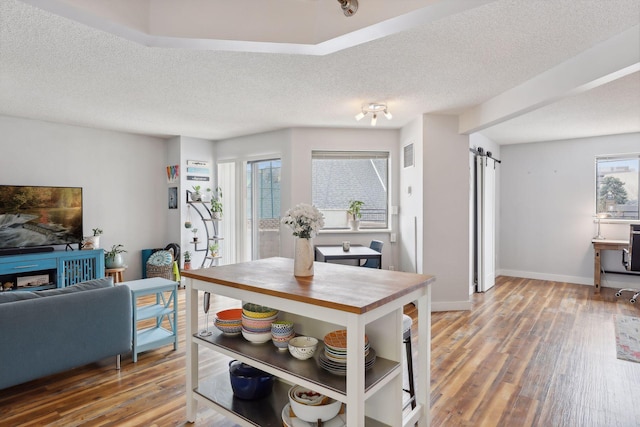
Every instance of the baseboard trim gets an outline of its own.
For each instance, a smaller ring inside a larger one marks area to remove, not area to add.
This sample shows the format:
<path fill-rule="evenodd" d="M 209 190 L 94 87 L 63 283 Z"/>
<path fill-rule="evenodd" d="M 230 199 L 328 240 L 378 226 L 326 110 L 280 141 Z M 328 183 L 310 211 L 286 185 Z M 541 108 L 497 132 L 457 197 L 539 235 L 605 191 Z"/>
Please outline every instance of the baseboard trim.
<path fill-rule="evenodd" d="M 467 311 L 471 309 L 471 301 L 452 301 L 436 302 L 432 301 L 431 308 L 431 312 L 454 311 Z"/>
<path fill-rule="evenodd" d="M 544 273 L 512 270 L 497 270 L 497 276 L 503 276 L 516 277 L 540 280 L 559 282 L 570 283 L 584 285 L 593 286 L 593 277 L 583 277 L 577 276 L 557 275 Z M 628 287 L 634 279 L 629 279 L 630 281 L 611 280 L 612 276 L 604 274 L 603 273 L 601 287 L 614 288 Z M 637 279 L 635 279 L 635 284 L 638 284 Z"/>
<path fill-rule="evenodd" d="M 526 278 L 540 280 L 571 283 L 587 285 L 593 285 L 593 277 L 584 277 L 576 276 L 560 275 L 536 272 L 513 270 L 500 270 L 497 275 Z"/>

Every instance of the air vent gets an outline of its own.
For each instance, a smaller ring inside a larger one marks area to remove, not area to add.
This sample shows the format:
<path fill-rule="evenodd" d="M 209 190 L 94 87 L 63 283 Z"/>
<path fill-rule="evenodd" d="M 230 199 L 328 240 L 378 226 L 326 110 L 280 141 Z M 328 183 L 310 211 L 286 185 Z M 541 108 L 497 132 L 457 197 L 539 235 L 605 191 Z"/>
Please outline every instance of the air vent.
<path fill-rule="evenodd" d="M 414 150 L 413 143 L 407 145 L 403 148 L 404 168 L 410 167 L 414 166 Z"/>

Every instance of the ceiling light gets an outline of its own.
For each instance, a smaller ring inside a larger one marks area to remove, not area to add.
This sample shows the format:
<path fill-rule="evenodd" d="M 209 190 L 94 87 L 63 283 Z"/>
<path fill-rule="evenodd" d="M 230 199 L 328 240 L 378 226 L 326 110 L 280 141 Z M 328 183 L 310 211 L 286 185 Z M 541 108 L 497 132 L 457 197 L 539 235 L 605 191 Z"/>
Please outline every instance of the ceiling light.
<path fill-rule="evenodd" d="M 358 9 L 358 0 L 338 0 L 338 1 L 341 5 L 341 7 L 345 16 L 349 17 L 355 14 Z"/>
<path fill-rule="evenodd" d="M 381 113 L 389 120 L 391 120 L 393 116 L 389 112 L 386 103 L 370 103 L 362 106 L 361 108 L 361 112 L 356 115 L 355 119 L 359 121 L 366 115 L 370 113 L 372 114 L 371 126 L 375 126 L 377 122 L 378 114 Z"/>

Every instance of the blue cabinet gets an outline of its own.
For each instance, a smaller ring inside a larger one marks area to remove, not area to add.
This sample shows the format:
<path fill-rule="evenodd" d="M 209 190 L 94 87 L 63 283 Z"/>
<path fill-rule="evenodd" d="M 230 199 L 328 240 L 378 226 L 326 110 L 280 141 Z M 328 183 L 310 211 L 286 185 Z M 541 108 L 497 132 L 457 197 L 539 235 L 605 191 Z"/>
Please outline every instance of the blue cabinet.
<path fill-rule="evenodd" d="M 104 277 L 104 253 L 102 249 L 94 250 L 68 251 L 57 251 L 40 253 L 0 256 L 0 285 L 6 290 L 38 290 L 70 286 L 88 280 Z"/>

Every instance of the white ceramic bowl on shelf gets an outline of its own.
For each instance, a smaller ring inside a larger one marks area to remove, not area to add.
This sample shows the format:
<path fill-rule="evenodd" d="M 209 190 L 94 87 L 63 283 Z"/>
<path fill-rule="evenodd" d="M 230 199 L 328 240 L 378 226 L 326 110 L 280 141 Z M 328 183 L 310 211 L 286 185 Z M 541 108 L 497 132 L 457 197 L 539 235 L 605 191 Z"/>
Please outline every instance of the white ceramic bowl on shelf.
<path fill-rule="evenodd" d="M 319 394 L 318 393 L 319 401 L 314 401 L 314 404 L 308 404 L 302 403 L 306 400 L 295 397 L 299 394 L 311 392 L 312 391 L 298 386 L 293 386 L 289 392 L 289 402 L 296 417 L 308 422 L 315 422 L 319 419 L 325 422 L 332 419 L 337 416 L 343 403 L 341 402 Z"/>
<path fill-rule="evenodd" d="M 295 337 L 288 341 L 288 348 L 290 353 L 296 358 L 301 360 L 305 360 L 311 358 L 314 354 L 318 345 L 318 341 L 315 337 L 299 336 L 300 337 Z"/>
<path fill-rule="evenodd" d="M 256 344 L 260 344 L 268 342 L 272 339 L 271 331 L 258 333 L 253 333 L 242 328 L 242 335 L 246 340 Z"/>

